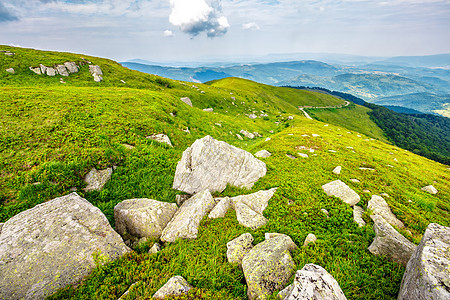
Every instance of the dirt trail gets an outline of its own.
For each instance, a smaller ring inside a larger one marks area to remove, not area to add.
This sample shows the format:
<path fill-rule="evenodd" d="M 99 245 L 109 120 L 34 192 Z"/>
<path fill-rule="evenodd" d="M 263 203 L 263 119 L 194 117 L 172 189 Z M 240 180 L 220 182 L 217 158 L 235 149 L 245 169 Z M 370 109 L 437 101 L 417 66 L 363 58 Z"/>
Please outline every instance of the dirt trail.
<path fill-rule="evenodd" d="M 345 101 L 345 103 L 340 105 L 332 106 L 317 107 L 309 106 L 301 106 L 297 107 L 302 111 L 306 118 L 313 120 L 311 119 L 314 119 L 310 117 L 308 113 L 303 109 L 308 108 L 318 109 L 335 108 L 342 108 L 347 106 L 351 103 L 349 101 Z"/>

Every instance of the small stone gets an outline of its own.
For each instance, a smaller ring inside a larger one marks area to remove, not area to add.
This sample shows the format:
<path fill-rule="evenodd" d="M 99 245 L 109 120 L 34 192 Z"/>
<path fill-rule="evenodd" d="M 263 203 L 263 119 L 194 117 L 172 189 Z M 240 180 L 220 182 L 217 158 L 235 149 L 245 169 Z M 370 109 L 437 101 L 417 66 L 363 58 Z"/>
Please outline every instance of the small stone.
<path fill-rule="evenodd" d="M 181 101 L 188 105 L 192 107 L 193 106 L 191 101 L 189 97 L 184 97 L 180 98 Z"/>
<path fill-rule="evenodd" d="M 322 208 L 321 211 L 328 217 L 329 216 L 329 212 L 325 209 Z"/>
<path fill-rule="evenodd" d="M 124 80 L 120 80 L 121 83 L 126 84 L 126 82 Z"/>
<path fill-rule="evenodd" d="M 203 111 L 208 112 L 213 112 L 213 108 L 207 108 L 203 109 Z"/>
<path fill-rule="evenodd" d="M 367 167 L 359 167 L 360 170 L 375 171 L 375 169 Z"/>
<path fill-rule="evenodd" d="M 251 133 L 248 132 L 244 130 L 241 130 L 240 133 L 246 137 L 250 139 L 253 139 L 255 136 Z"/>
<path fill-rule="evenodd" d="M 269 151 L 265 150 L 261 150 L 255 153 L 256 158 L 257 157 L 262 158 L 266 158 L 271 156 L 271 153 Z"/>
<path fill-rule="evenodd" d="M 366 189 L 364 189 L 363 192 L 366 193 L 371 193 L 371 191 Z"/>
<path fill-rule="evenodd" d="M 379 195 L 385 197 L 389 198 L 390 196 L 386 193 L 382 193 Z"/>
<path fill-rule="evenodd" d="M 170 140 L 170 139 L 167 135 L 163 134 L 154 134 L 150 136 L 145 137 L 148 139 L 151 139 L 160 143 L 164 143 L 170 146 L 170 147 L 174 147 L 173 146 Z"/>
<path fill-rule="evenodd" d="M 336 153 L 338 151 L 332 150 L 327 150 L 332 153 Z"/>
<path fill-rule="evenodd" d="M 296 159 L 298 158 L 294 156 L 289 154 L 286 154 L 287 157 L 291 159 Z"/>
<path fill-rule="evenodd" d="M 254 114 L 250 114 L 248 117 L 251 119 L 255 119 L 258 117 Z"/>
<path fill-rule="evenodd" d="M 163 299 L 170 295 L 178 296 L 187 293 L 192 287 L 183 277 L 179 276 L 174 276 L 167 281 L 167 283 L 162 286 L 153 296 L 153 298 L 159 299 Z"/>
<path fill-rule="evenodd" d="M 360 183 L 360 180 L 356 179 L 351 179 L 349 180 L 355 183 Z"/>
<path fill-rule="evenodd" d="M 181 206 L 186 200 L 190 198 L 190 195 L 185 194 L 181 195 L 177 194 L 175 199 L 178 206 Z"/>
<path fill-rule="evenodd" d="M 318 134 L 312 134 L 312 137 L 320 137 L 320 135 Z"/>
<path fill-rule="evenodd" d="M 106 183 L 111 177 L 113 171 L 112 168 L 108 168 L 104 170 L 97 170 L 93 167 L 90 172 L 85 176 L 84 181 L 88 184 L 86 188 L 84 190 L 85 192 L 97 190 L 101 190 Z"/>
<path fill-rule="evenodd" d="M 354 222 L 356 222 L 360 228 L 366 225 L 366 223 L 363 219 L 362 216 L 364 212 L 363 208 L 359 206 L 355 205 L 353 208 L 353 216 Z"/>
<path fill-rule="evenodd" d="M 29 67 L 30 70 L 39 75 L 41 75 L 41 69 L 38 67 Z"/>
<path fill-rule="evenodd" d="M 265 140 L 266 142 L 271 140 L 271 138 L 266 138 Z"/>
<path fill-rule="evenodd" d="M 216 126 L 221 127 L 223 126 L 219 123 L 215 123 Z"/>
<path fill-rule="evenodd" d="M 311 243 L 315 243 L 317 239 L 315 235 L 311 233 L 309 233 L 306 238 L 303 245 L 305 247 L 309 244 Z"/>
<path fill-rule="evenodd" d="M 420 189 L 423 191 L 427 192 L 431 194 L 437 194 L 438 192 L 438 190 L 433 186 L 431 185 L 427 185 L 429 186 L 426 186 Z"/>
<path fill-rule="evenodd" d="M 249 233 L 245 233 L 227 243 L 227 258 L 229 263 L 236 264 L 241 264 L 244 257 L 253 247 L 253 240 L 254 240 L 253 236 Z"/>
<path fill-rule="evenodd" d="M 339 175 L 341 171 L 342 167 L 341 169 L 341 166 L 338 166 L 334 168 L 332 172 L 337 175 Z"/>
<path fill-rule="evenodd" d="M 356 204 L 360 201 L 360 196 L 343 182 L 339 180 L 337 180 L 326 184 L 322 186 L 322 188 L 327 195 L 330 196 L 335 196 L 339 198 L 345 202 L 346 203 L 352 206 Z"/>
<path fill-rule="evenodd" d="M 243 140 L 242 136 L 241 136 L 238 134 L 236 134 L 236 136 L 239 140 Z"/>
<path fill-rule="evenodd" d="M 5 70 L 7 71 L 6 72 L 13 74 L 15 74 L 15 70 L 13 68 L 9 68 Z"/>
<path fill-rule="evenodd" d="M 161 245 L 158 243 L 154 243 L 152 247 L 149 249 L 148 253 L 150 254 L 154 254 L 160 251 L 161 249 Z"/>

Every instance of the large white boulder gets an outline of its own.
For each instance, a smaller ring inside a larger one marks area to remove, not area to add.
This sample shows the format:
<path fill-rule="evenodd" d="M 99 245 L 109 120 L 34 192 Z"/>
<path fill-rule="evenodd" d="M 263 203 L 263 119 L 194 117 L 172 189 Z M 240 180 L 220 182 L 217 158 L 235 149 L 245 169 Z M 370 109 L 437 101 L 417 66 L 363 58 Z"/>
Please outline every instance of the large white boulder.
<path fill-rule="evenodd" d="M 335 196 L 339 198 L 346 203 L 352 206 L 356 204 L 360 201 L 360 196 L 343 182 L 340 180 L 337 180 L 330 182 L 322 186 L 322 188 L 328 196 Z"/>
<path fill-rule="evenodd" d="M 179 276 L 174 276 L 167 281 L 153 296 L 153 298 L 159 299 L 163 299 L 166 297 L 171 295 L 174 296 L 182 295 L 183 293 L 187 293 L 192 287 L 183 277 Z"/>
<path fill-rule="evenodd" d="M 371 200 L 369 200 L 368 205 L 368 209 L 370 209 L 373 213 L 374 214 L 382 216 L 387 222 L 393 226 L 395 226 L 398 228 L 404 228 L 404 224 L 399 220 L 397 218 L 392 212 L 389 206 L 384 199 L 380 196 L 376 195 L 372 195 Z"/>
<path fill-rule="evenodd" d="M 242 262 L 243 257 L 253 248 L 253 244 L 252 244 L 254 239 L 252 235 L 249 233 L 245 233 L 227 243 L 227 258 L 229 263 L 241 264 Z"/>

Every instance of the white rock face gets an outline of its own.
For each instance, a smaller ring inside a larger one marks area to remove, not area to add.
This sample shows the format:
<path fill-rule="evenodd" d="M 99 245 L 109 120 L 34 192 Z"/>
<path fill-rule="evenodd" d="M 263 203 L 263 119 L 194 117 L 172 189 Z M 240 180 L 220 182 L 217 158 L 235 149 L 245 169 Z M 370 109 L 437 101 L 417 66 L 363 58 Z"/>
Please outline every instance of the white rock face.
<path fill-rule="evenodd" d="M 192 107 L 193 106 L 191 101 L 190 98 L 186 97 L 183 97 L 179 99 L 181 100 L 181 101 L 188 105 Z"/>
<path fill-rule="evenodd" d="M 388 223 L 399 228 L 404 228 L 404 224 L 399 220 L 396 217 L 391 211 L 389 206 L 384 199 L 380 196 L 376 195 L 372 195 L 371 200 L 369 200 L 368 205 L 368 209 L 372 210 L 373 214 L 379 215 L 383 217 Z"/>
<path fill-rule="evenodd" d="M 450 227 L 446 227 L 432 222 L 428 226 L 419 245 L 412 255 L 407 265 L 401 284 L 398 300 L 427 299 L 450 299 Z"/>
<path fill-rule="evenodd" d="M 373 226 L 376 236 L 374 240 L 368 249 L 372 254 L 380 256 L 384 256 L 391 261 L 399 263 L 406 266 L 410 258 L 416 247 L 416 246 L 395 230 L 382 216 L 376 215 L 371 216 L 374 222 Z"/>
<path fill-rule="evenodd" d="M 97 170 L 94 168 L 85 176 L 84 181 L 88 184 L 84 191 L 89 192 L 87 191 L 101 190 L 106 183 L 111 177 L 112 173 L 112 168 L 108 168 L 104 170 Z"/>
<path fill-rule="evenodd" d="M 307 264 L 300 270 L 296 272 L 294 283 L 285 288 L 284 290 L 279 293 L 279 298 L 283 300 L 345 300 L 347 299 L 336 280 L 322 267 L 314 264 Z"/>
<path fill-rule="evenodd" d="M 193 239 L 197 238 L 199 222 L 215 207 L 215 202 L 209 190 L 205 190 L 196 194 L 184 202 L 167 225 L 163 231 L 161 237 L 161 242 L 175 242 L 175 240 L 179 238 L 186 239 Z"/>
<path fill-rule="evenodd" d="M 305 247 L 309 245 L 307 244 L 314 243 L 318 240 L 317 239 L 315 235 L 311 233 L 309 233 L 306 238 L 303 245 Z"/>
<path fill-rule="evenodd" d="M 162 232 L 177 210 L 178 208 L 176 204 L 157 201 L 156 200 L 143 198 L 144 199 L 131 199 L 120 202 L 114 208 L 114 215 L 117 232 L 127 241 L 129 235 L 137 239 L 145 237 L 152 237 L 159 238 Z"/>
<path fill-rule="evenodd" d="M 163 299 L 168 296 L 171 295 L 182 295 L 183 293 L 187 293 L 192 287 L 183 277 L 179 276 L 174 276 L 167 281 L 167 283 L 162 286 L 153 296 L 153 298 L 159 299 Z"/>
<path fill-rule="evenodd" d="M 223 199 L 222 197 L 214 208 L 209 214 L 208 217 L 211 218 L 215 219 L 216 218 L 223 218 L 226 214 L 231 205 L 231 201 L 229 197 L 224 197 Z"/>
<path fill-rule="evenodd" d="M 251 188 L 256 181 L 265 175 L 267 170 L 265 163 L 257 159 L 250 153 L 221 141 L 218 141 L 209 136 L 203 138 L 195 141 L 192 145 L 184 151 L 181 159 L 177 165 L 173 186 L 173 188 L 185 192 L 189 194 L 193 194 L 204 189 L 208 189 L 212 192 L 222 192 L 228 184 L 239 187 Z"/>
<path fill-rule="evenodd" d="M 173 146 L 170 140 L 170 139 L 167 135 L 163 134 L 152 134 L 154 135 L 148 136 L 146 138 L 154 140 L 160 143 L 164 143 L 170 146 L 170 147 L 174 147 Z"/>
<path fill-rule="evenodd" d="M 339 198 L 345 202 L 346 203 L 352 206 L 356 204 L 360 201 L 360 196 L 343 182 L 341 180 L 337 180 L 326 184 L 322 186 L 322 188 L 328 196 L 335 196 Z"/>
<path fill-rule="evenodd" d="M 338 166 L 334 168 L 332 172 L 337 175 L 339 175 L 341 171 L 341 166 Z"/>
<path fill-rule="evenodd" d="M 256 158 L 257 157 L 262 158 L 266 158 L 271 156 L 271 153 L 269 151 L 265 150 L 261 150 L 255 153 Z"/>
<path fill-rule="evenodd" d="M 64 65 L 66 69 L 67 69 L 69 73 L 77 73 L 79 70 L 78 65 L 74 62 L 65 62 Z"/>
<path fill-rule="evenodd" d="M 438 190 L 434 187 L 435 186 L 430 185 L 426 186 L 420 189 L 423 191 L 425 191 L 431 194 L 437 194 L 438 192 Z"/>
<path fill-rule="evenodd" d="M 60 197 L 38 205 L 31 209 L 21 212 L 7 221 L 3 226 L 0 236 L 0 299 L 44 299 L 58 290 L 68 285 L 77 283 L 96 267 L 93 255 L 99 252 L 109 261 L 117 258 L 130 251 L 121 238 L 111 227 L 102 211 L 75 193 Z"/>
<path fill-rule="evenodd" d="M 255 135 L 244 130 L 241 130 L 240 133 L 246 137 L 250 139 L 252 139 L 256 136 Z"/>
<path fill-rule="evenodd" d="M 245 233 L 227 243 L 227 256 L 228 262 L 234 264 L 239 264 L 239 266 L 242 262 L 243 257 L 253 248 L 253 236 L 249 233 Z"/>
<path fill-rule="evenodd" d="M 69 74 L 65 66 L 66 65 L 56 65 L 56 68 L 59 75 L 64 76 L 69 76 Z"/>
<path fill-rule="evenodd" d="M 360 228 L 366 225 L 366 223 L 363 219 L 362 216 L 364 212 L 363 208 L 359 206 L 355 205 L 353 208 L 353 216 L 354 222 L 356 222 Z"/>

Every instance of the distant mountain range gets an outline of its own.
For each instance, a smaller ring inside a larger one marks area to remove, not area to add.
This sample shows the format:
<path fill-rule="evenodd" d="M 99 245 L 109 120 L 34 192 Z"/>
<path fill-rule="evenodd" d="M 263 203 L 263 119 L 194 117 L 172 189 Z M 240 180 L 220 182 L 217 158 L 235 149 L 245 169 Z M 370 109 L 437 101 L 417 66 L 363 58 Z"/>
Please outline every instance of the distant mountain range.
<path fill-rule="evenodd" d="M 413 109 L 422 112 L 450 116 L 450 54 L 385 58 L 337 55 L 330 55 L 327 60 L 325 54 L 303 54 L 303 57 L 322 58 L 328 62 L 333 61 L 337 63 L 330 63 L 314 60 L 300 60 L 264 63 L 254 63 L 248 64 L 228 62 L 224 63 L 210 62 L 202 66 L 196 66 L 195 62 L 189 67 L 166 66 L 138 59 L 120 63 L 125 67 L 143 72 L 179 80 L 195 82 L 205 82 L 230 77 L 239 77 L 270 85 L 283 86 L 298 86 L 321 87 L 328 89 L 352 94 L 370 102 Z M 287 54 L 283 56 L 268 56 L 260 59 L 285 59 L 299 57 L 301 54 Z"/>

